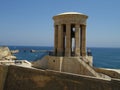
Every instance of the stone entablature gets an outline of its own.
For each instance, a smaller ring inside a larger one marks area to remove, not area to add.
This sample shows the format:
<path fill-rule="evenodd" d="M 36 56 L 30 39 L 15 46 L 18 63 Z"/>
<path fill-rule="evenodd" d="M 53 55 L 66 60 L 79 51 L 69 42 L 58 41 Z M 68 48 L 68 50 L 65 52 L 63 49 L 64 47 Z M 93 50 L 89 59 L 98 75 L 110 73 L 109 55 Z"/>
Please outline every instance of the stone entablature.
<path fill-rule="evenodd" d="M 53 23 L 56 25 L 69 23 L 72 24 L 77 24 L 86 25 L 86 20 L 88 17 L 88 16 L 77 14 L 65 14 L 67 15 L 62 15 L 54 16 L 53 18 L 55 22 Z"/>

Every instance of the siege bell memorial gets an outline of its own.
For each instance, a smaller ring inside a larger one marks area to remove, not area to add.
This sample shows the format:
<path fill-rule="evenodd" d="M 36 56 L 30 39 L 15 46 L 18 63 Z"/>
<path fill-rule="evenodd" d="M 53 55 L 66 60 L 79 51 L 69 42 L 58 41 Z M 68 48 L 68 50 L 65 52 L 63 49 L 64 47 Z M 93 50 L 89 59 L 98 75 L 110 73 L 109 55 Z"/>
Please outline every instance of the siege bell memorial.
<path fill-rule="evenodd" d="M 88 17 L 88 16 L 85 15 L 80 13 L 74 12 L 69 12 L 65 13 L 59 14 L 53 17 L 54 23 L 54 34 L 55 32 L 54 40 L 55 38 L 54 43 L 54 51 L 55 55 L 60 56 L 86 56 L 86 21 Z M 73 48 L 72 46 L 72 42 L 74 47 L 74 49 L 71 48 Z M 74 44 L 73 41 L 74 39 L 75 41 L 75 42 Z"/>
<path fill-rule="evenodd" d="M 86 23 L 88 16 L 77 12 L 65 12 L 67 13 L 62 13 L 55 16 L 53 16 L 54 24 L 54 48 L 53 53 L 46 56 L 40 61 L 39 62 L 38 67 L 44 69 L 53 70 L 62 72 L 66 72 L 76 74 L 86 75 L 91 76 L 100 77 L 100 76 L 92 67 L 93 61 L 93 57 L 86 54 L 86 28 L 87 24 Z"/>

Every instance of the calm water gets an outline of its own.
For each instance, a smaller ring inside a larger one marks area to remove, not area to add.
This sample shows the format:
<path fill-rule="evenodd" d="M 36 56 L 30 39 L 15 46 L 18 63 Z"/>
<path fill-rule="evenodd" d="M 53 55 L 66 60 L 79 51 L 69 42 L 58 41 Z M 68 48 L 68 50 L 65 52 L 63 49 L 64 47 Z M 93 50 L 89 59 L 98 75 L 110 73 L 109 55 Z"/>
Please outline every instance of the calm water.
<path fill-rule="evenodd" d="M 120 69 L 120 48 L 91 48 L 92 53 L 94 58 L 94 66 L 97 67 L 111 68 L 115 68 Z"/>
<path fill-rule="evenodd" d="M 90 48 L 92 52 L 92 54 L 94 58 L 94 65 L 95 67 L 110 68 L 115 68 L 120 69 L 120 48 Z M 34 46 L 36 47 L 32 46 L 9 46 L 10 49 L 13 50 L 19 49 L 21 51 L 18 53 L 14 55 L 17 56 L 18 59 L 22 59 L 30 61 L 33 61 L 43 57 L 44 56 L 48 54 L 47 52 L 45 53 L 38 52 L 34 53 L 31 53 L 30 50 L 53 50 L 53 47 L 38 47 Z"/>

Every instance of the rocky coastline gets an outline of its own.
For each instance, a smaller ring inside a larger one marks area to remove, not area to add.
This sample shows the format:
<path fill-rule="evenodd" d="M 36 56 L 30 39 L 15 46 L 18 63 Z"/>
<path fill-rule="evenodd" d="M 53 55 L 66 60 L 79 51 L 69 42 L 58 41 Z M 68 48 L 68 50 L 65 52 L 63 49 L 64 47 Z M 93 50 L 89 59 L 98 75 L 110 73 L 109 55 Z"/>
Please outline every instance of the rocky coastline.
<path fill-rule="evenodd" d="M 6 46 L 0 46 L 0 60 L 16 60 L 17 58 L 11 53 L 10 49 Z"/>

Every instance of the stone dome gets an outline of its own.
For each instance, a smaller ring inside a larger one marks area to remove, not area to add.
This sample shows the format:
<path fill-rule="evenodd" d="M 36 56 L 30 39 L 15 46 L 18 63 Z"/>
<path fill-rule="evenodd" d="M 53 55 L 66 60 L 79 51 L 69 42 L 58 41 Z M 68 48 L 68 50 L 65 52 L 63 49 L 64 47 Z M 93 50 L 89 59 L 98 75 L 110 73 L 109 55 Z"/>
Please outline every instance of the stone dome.
<path fill-rule="evenodd" d="M 61 13 L 57 15 L 64 15 L 73 14 L 77 15 L 76 14 L 80 15 L 84 15 L 87 16 L 85 14 L 77 12 L 63 12 L 65 13 Z"/>

